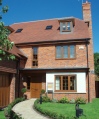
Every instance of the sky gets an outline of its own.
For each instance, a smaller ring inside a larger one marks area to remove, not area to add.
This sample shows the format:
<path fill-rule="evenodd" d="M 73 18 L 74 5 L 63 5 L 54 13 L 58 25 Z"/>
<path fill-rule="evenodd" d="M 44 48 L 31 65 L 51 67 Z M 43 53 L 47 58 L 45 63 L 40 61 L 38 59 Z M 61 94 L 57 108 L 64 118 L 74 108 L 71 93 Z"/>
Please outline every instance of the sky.
<path fill-rule="evenodd" d="M 40 20 L 51 19 L 56 18 L 69 17 L 73 17 L 71 16 L 81 19 L 83 19 L 82 8 L 82 1 L 85 2 L 86 2 L 86 0 L 3 0 L 3 6 L 6 5 L 10 6 L 9 7 L 9 9 L 8 13 L 4 14 L 3 17 L 2 21 L 6 24 L 4 25 L 10 25 L 14 23 L 24 22 Z M 91 3 L 92 17 L 93 35 L 94 48 L 94 52 L 99 52 L 99 19 L 99 0 L 87 0 Z"/>

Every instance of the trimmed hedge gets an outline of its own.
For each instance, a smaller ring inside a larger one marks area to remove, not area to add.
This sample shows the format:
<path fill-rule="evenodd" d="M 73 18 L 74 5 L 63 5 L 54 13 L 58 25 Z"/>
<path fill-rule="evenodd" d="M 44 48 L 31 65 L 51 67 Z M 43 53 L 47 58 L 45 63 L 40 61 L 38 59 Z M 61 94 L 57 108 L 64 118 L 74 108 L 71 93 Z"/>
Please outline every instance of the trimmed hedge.
<path fill-rule="evenodd" d="M 8 105 L 9 106 L 4 109 L 4 113 L 6 117 L 9 117 L 9 119 L 21 119 L 23 118 L 19 117 L 19 115 L 17 115 L 14 111 L 13 113 L 12 109 L 14 106 L 15 105 L 20 102 L 24 101 L 26 99 L 24 98 L 18 98 L 13 101 L 13 102 Z"/>
<path fill-rule="evenodd" d="M 42 109 L 39 105 L 40 105 L 39 100 L 38 98 L 34 103 L 34 108 L 42 114 L 45 114 L 43 115 L 48 116 L 53 119 L 76 119 L 76 117 L 72 117 L 70 118 L 65 116 L 61 114 L 57 114 L 57 112 L 51 112 L 47 110 Z"/>

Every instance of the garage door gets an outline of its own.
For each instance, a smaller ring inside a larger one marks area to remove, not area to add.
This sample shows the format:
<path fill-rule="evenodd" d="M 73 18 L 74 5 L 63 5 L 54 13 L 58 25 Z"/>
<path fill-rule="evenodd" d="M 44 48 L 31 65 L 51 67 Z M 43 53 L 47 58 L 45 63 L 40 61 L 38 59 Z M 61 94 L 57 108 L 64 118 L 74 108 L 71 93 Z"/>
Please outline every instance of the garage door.
<path fill-rule="evenodd" d="M 0 107 L 4 107 L 8 105 L 9 103 L 10 90 L 10 86 L 9 75 L 7 74 L 0 74 Z"/>

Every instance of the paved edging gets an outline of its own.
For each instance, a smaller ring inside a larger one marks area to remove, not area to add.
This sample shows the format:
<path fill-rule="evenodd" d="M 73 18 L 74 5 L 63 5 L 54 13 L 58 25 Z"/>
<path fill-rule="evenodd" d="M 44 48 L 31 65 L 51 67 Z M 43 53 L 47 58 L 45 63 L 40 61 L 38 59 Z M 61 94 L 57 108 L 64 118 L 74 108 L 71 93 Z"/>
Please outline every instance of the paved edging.
<path fill-rule="evenodd" d="M 49 119 L 49 118 L 44 116 L 40 114 L 36 111 L 35 110 L 34 108 L 33 110 L 33 106 L 35 99 L 29 99 L 31 100 L 27 100 L 19 103 L 15 105 L 12 109 L 15 113 L 19 115 L 24 119 Z"/>

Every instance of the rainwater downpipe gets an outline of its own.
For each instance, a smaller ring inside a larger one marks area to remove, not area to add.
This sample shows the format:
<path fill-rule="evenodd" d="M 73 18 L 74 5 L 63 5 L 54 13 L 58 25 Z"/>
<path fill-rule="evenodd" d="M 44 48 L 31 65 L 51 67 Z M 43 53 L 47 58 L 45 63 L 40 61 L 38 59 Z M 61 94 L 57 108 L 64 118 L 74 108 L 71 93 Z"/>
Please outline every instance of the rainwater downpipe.
<path fill-rule="evenodd" d="M 90 91 L 89 78 L 89 69 L 88 71 L 88 102 L 90 102 Z M 88 40 L 86 38 L 86 46 L 87 58 L 87 68 L 89 68 L 88 55 Z"/>

